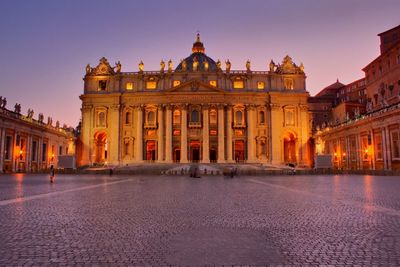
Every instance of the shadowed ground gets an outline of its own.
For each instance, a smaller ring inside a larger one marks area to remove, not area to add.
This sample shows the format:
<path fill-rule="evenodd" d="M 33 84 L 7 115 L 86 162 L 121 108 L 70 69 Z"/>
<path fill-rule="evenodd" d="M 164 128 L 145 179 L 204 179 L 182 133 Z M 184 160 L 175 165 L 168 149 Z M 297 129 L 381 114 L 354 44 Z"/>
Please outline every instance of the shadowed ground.
<path fill-rule="evenodd" d="M 47 175 L 0 175 L 0 265 L 72 265 L 76 264 L 117 265 L 270 265 L 314 266 L 319 265 L 400 266 L 400 181 L 397 177 L 351 176 L 293 176 L 241 177 L 229 179 L 218 176 L 210 176 L 199 179 L 169 176 L 145 176 L 57 175 L 55 184 L 50 184 Z"/>

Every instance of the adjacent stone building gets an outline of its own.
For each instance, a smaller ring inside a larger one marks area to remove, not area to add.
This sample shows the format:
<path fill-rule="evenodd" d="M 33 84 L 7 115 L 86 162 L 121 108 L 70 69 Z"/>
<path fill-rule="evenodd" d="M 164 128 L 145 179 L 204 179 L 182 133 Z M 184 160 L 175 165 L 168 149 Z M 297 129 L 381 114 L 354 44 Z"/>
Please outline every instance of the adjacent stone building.
<path fill-rule="evenodd" d="M 400 25 L 378 35 L 381 40 L 381 54 L 363 69 L 365 73 L 365 79 L 360 79 L 346 87 L 336 89 L 337 96 L 333 103 L 342 103 L 331 109 L 331 121 L 315 127 L 316 151 L 321 154 L 331 154 L 335 168 L 344 169 L 400 170 Z"/>
<path fill-rule="evenodd" d="M 50 116 L 45 122 L 43 114 L 38 114 L 37 119 L 33 119 L 34 111 L 29 109 L 27 115 L 21 114 L 21 106 L 16 104 L 13 111 L 6 108 L 6 99 L 1 96 L 0 101 L 0 172 L 35 172 L 47 170 L 52 164 L 56 169 L 58 166 L 58 159 L 60 155 L 75 155 L 75 139 L 72 128 L 60 127 L 58 120 L 54 126 Z"/>
<path fill-rule="evenodd" d="M 111 67 L 106 58 L 102 58 L 96 67 L 87 66 L 84 81 L 84 92 L 81 96 L 82 106 L 81 146 L 78 158 L 78 165 L 101 165 L 107 163 L 113 165 L 128 165 L 145 161 L 165 163 L 178 162 L 227 163 L 236 161 L 240 162 L 278 164 L 291 163 L 306 166 L 310 164 L 310 145 L 309 141 L 311 133 L 307 100 L 309 96 L 305 83 L 306 78 L 303 65 L 297 66 L 288 55 L 280 64 L 270 63 L 265 71 L 255 71 L 251 69 L 251 63 L 247 60 L 245 70 L 232 70 L 228 59 L 223 70 L 220 59 L 216 61 L 206 55 L 204 46 L 198 35 L 190 56 L 181 61 L 175 69 L 171 60 L 167 62 L 161 61 L 159 70 L 145 72 L 144 63 L 140 62 L 138 72 L 122 72 L 121 62 L 117 62 L 115 67 Z"/>

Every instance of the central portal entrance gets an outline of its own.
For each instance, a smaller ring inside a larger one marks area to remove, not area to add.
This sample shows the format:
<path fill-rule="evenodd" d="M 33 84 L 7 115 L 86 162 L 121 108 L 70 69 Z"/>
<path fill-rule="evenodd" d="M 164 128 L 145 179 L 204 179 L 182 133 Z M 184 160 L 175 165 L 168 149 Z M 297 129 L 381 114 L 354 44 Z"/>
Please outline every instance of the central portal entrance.
<path fill-rule="evenodd" d="M 200 160 L 200 141 L 198 140 L 192 140 L 190 143 L 190 161 L 193 162 L 199 162 Z"/>
<path fill-rule="evenodd" d="M 238 162 L 243 162 L 245 158 L 245 152 L 244 147 L 245 145 L 243 140 L 236 140 L 234 143 L 234 151 L 235 161 Z"/>
<path fill-rule="evenodd" d="M 146 142 L 146 160 L 149 161 L 155 161 L 156 159 L 156 142 L 154 140 L 150 140 Z"/>

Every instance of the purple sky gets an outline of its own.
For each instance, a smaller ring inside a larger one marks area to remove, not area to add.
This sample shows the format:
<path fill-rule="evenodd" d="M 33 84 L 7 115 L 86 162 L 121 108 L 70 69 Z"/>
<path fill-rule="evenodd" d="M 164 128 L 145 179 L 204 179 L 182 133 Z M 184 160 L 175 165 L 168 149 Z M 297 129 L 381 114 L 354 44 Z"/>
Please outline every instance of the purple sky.
<path fill-rule="evenodd" d="M 23 114 L 29 107 L 34 109 L 36 119 L 39 112 L 69 125 L 76 126 L 80 118 L 80 96 L 83 91 L 83 77 L 86 64 L 96 65 L 102 56 L 108 57 L 110 64 L 120 59 L 123 71 L 136 71 L 139 60 L 144 60 L 146 70 L 159 70 L 159 61 L 172 59 L 176 68 L 179 60 L 188 56 L 197 31 L 200 31 L 208 56 L 223 61 L 229 58 L 233 69 L 245 69 L 245 61 L 250 58 L 253 70 L 266 70 L 270 59 L 279 62 L 288 53 L 296 63 L 304 62 L 307 78 L 307 90 L 313 95 L 339 78 L 341 82 L 348 83 L 364 76 L 361 69 L 379 55 L 379 40 L 377 34 L 400 24 L 400 0 L 329 0 L 221 1 L 211 0 L 189 1 L 99 1 L 66 0 L 62 1 L 25 1 L 2 1 L 0 8 L 0 95 L 7 97 L 9 109 L 13 109 L 15 102 L 21 103 Z"/>

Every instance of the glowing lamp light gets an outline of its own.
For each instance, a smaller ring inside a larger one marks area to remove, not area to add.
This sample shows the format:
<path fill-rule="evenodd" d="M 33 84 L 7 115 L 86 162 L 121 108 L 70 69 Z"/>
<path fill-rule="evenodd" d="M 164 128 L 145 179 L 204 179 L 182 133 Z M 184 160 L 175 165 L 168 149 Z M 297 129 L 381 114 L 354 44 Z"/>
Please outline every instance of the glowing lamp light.
<path fill-rule="evenodd" d="M 19 152 L 19 159 L 22 160 L 23 158 L 23 152 L 21 149 Z"/>
<path fill-rule="evenodd" d="M 368 149 L 365 149 L 365 153 L 368 153 Z"/>
<path fill-rule="evenodd" d="M 337 153 L 335 151 L 334 154 L 335 158 L 337 155 Z"/>
<path fill-rule="evenodd" d="M 346 153 L 344 151 L 343 156 L 346 156 Z"/>

